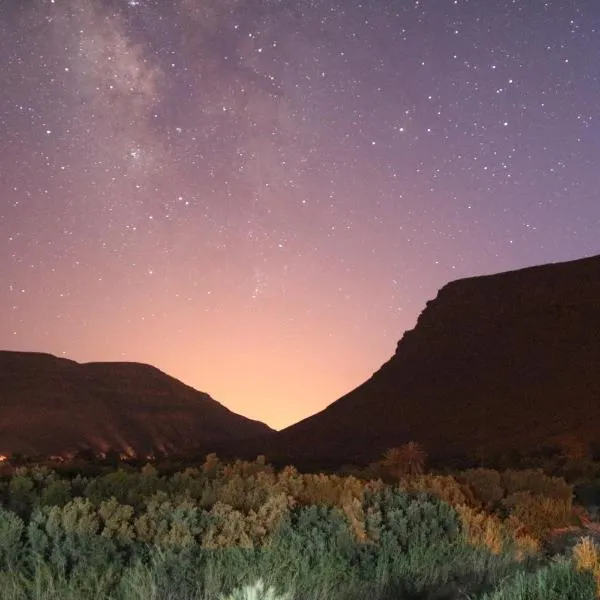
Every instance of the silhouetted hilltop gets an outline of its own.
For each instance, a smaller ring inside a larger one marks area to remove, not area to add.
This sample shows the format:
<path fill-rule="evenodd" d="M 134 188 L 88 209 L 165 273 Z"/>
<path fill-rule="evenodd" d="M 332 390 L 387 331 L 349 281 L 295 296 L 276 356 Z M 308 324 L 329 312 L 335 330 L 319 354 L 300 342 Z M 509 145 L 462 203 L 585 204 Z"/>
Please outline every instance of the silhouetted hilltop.
<path fill-rule="evenodd" d="M 9 455 L 14 453 L 44 455 L 72 453 L 80 449 L 89 448 L 96 452 L 105 452 L 110 449 L 144 456 L 155 452 L 184 453 L 219 442 L 228 442 L 269 432 L 270 428 L 264 424 L 233 413 L 206 394 L 195 390 L 149 365 L 136 363 L 116 362 L 78 364 L 74 361 L 39 353 L 0 351 L 0 454 Z"/>
<path fill-rule="evenodd" d="M 88 447 L 97 452 L 113 449 L 143 455 L 157 451 L 177 453 L 214 449 L 225 455 L 253 457 L 260 453 L 288 462 L 335 464 L 375 460 L 388 448 L 412 440 L 422 443 L 432 457 L 477 456 L 483 459 L 513 450 L 530 451 L 568 436 L 585 443 L 600 444 L 600 256 L 455 281 L 444 286 L 421 314 L 414 329 L 403 334 L 394 355 L 369 380 L 318 413 L 276 434 L 265 425 L 235 414 L 205 394 L 191 388 L 151 366 L 134 363 L 79 363 L 45 354 L 0 351 L 0 453 L 58 454 Z"/>
<path fill-rule="evenodd" d="M 343 462 L 377 459 L 385 449 L 412 440 L 422 443 L 432 456 L 489 456 L 516 449 L 528 450 L 552 443 L 559 437 L 568 434 L 584 442 L 600 443 L 600 256 L 570 262 L 533 267 L 511 272 L 454 281 L 443 287 L 433 301 L 428 302 L 414 329 L 404 334 L 394 355 L 369 380 L 322 411 L 265 440 L 264 449 L 269 455 Z"/>

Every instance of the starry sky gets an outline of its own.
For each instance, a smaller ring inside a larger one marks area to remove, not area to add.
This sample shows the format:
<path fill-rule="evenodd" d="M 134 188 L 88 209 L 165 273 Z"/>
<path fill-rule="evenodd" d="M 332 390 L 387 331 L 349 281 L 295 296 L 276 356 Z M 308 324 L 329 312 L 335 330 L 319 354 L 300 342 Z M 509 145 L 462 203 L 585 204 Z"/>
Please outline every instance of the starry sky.
<path fill-rule="evenodd" d="M 80 361 L 117 360 L 147 362 L 209 394 L 233 410 L 280 429 L 314 413 L 364 381 L 393 354 L 398 340 L 441 286 L 452 279 L 600 254 L 600 1 L 471 0 L 1 0 L 0 13 L 0 348 L 48 352 Z"/>

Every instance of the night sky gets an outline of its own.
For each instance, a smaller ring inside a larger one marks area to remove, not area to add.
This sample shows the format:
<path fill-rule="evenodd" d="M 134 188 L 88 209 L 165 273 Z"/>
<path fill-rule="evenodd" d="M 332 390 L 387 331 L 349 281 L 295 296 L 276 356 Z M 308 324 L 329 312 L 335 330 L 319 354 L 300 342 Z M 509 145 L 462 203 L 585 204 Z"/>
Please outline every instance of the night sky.
<path fill-rule="evenodd" d="M 368 378 L 393 354 L 398 340 L 442 284 L 457 278 L 600 254 L 600 1 L 338 0 L 0 0 L 0 348 L 43 351 L 81 361 L 124 360 L 150 363 L 212 396 L 231 409 L 280 429 L 317 411 Z"/>

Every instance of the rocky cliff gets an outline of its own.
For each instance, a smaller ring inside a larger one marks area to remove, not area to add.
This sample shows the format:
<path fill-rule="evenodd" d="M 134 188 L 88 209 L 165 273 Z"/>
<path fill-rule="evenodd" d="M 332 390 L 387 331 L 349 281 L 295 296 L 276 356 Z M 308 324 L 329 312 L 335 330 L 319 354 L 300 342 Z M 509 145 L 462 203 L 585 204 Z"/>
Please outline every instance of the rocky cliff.
<path fill-rule="evenodd" d="M 47 354 L 0 351 L 0 454 L 9 455 L 16 453 L 34 455 L 71 454 L 86 447 L 100 453 L 111 450 L 144 456 L 155 452 L 180 453 L 270 432 L 266 425 L 235 414 L 204 393 L 197 391 L 151 366 L 137 363 L 95 363 L 81 364 Z"/>
<path fill-rule="evenodd" d="M 393 357 L 362 385 L 317 414 L 280 432 L 266 451 L 273 455 L 335 459 L 342 461 L 377 459 L 386 448 L 412 440 L 422 443 L 432 456 L 494 455 L 511 450 L 527 450 L 551 443 L 567 434 L 586 442 L 600 443 L 600 256 L 565 263 L 544 265 L 511 272 L 454 281 L 443 287 L 422 313 L 414 329 L 404 334 Z"/>

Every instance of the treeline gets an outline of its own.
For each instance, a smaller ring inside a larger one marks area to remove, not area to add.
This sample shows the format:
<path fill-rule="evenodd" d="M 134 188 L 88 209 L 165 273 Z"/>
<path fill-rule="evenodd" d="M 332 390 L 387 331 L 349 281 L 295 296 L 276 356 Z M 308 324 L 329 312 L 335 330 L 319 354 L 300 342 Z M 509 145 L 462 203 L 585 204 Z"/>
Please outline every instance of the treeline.
<path fill-rule="evenodd" d="M 66 476 L 44 467 L 21 467 L 0 482 L 0 594 L 6 599 L 100 599 L 189 600 L 260 599 L 258 581 L 264 582 L 262 596 L 271 600 L 354 600 L 368 595 L 375 600 L 471 597 L 489 600 L 558 598 L 593 599 L 599 562 L 594 545 L 579 544 L 575 553 L 558 560 L 546 557 L 544 543 L 552 530 L 577 523 L 578 515 L 572 504 L 573 488 L 562 479 L 545 475 L 540 471 L 495 471 L 475 468 L 452 476 L 411 473 L 393 483 L 350 476 L 299 473 L 293 466 L 277 470 L 263 460 L 224 462 L 210 454 L 201 466 L 164 474 L 149 464 L 138 470 L 122 468 L 99 476 Z"/>

